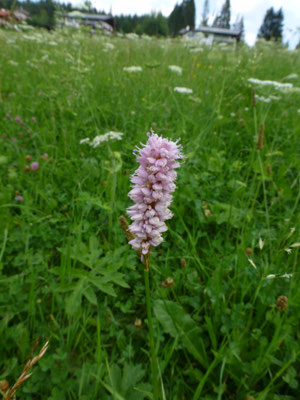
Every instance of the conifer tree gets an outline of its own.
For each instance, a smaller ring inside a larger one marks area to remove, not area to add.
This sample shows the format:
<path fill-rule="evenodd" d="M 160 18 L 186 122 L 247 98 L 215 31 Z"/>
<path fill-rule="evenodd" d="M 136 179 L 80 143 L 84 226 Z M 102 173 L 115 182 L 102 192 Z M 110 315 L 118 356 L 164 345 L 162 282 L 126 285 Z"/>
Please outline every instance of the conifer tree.
<path fill-rule="evenodd" d="M 169 17 L 169 31 L 172 36 L 176 35 L 180 30 L 188 26 L 192 31 L 195 26 L 195 5 L 194 0 L 184 0 L 180 5 L 176 4 L 174 8 Z"/>
<path fill-rule="evenodd" d="M 240 32 L 240 41 L 244 41 L 245 32 L 244 25 L 244 18 L 238 16 L 235 23 L 232 25 L 232 29 L 236 30 Z"/>
<path fill-rule="evenodd" d="M 258 38 L 263 38 L 266 40 L 274 39 L 277 41 L 281 41 L 282 39 L 283 25 L 283 18 L 284 20 L 283 12 L 281 8 L 276 13 L 273 8 L 272 6 L 271 8 L 267 10 L 262 24 L 259 30 L 258 34 Z"/>
<path fill-rule="evenodd" d="M 189 26 L 190 28 L 190 30 L 194 30 L 195 26 L 195 5 L 194 0 L 184 0 L 183 3 L 183 9 L 185 21 L 185 26 Z"/>
<path fill-rule="evenodd" d="M 204 3 L 202 15 L 202 19 L 201 24 L 203 26 L 207 26 L 208 24 L 209 5 L 209 0 L 205 0 Z"/>
<path fill-rule="evenodd" d="M 230 6 L 230 0 L 225 0 L 225 2 L 222 7 L 220 14 L 218 15 L 217 16 L 214 21 L 213 26 L 223 28 L 230 29 L 230 19 L 231 15 Z"/>

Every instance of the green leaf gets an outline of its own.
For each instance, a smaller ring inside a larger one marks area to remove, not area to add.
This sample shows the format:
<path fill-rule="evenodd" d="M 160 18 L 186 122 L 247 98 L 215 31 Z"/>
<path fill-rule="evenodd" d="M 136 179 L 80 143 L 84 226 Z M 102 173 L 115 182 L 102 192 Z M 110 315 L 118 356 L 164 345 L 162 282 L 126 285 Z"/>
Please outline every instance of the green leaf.
<path fill-rule="evenodd" d="M 190 316 L 185 311 L 182 306 L 175 302 L 171 301 L 156 300 L 154 303 L 154 314 L 163 327 L 164 331 L 174 337 L 180 336 L 183 344 L 186 348 L 206 369 L 209 365 L 205 348 L 203 341 L 201 337 L 202 330 Z"/>
<path fill-rule="evenodd" d="M 103 292 L 109 295 L 116 297 L 116 294 L 111 284 L 106 281 L 105 278 L 101 277 L 92 277 L 94 278 L 89 278 L 89 282 L 91 283 Z"/>
<path fill-rule="evenodd" d="M 95 293 L 92 287 L 91 286 L 87 286 L 89 287 L 86 287 L 83 293 L 83 294 L 91 304 L 95 305 L 99 304 L 97 302 L 97 298 Z"/>
<path fill-rule="evenodd" d="M 66 310 L 67 314 L 72 315 L 77 311 L 81 304 L 82 294 L 84 282 L 86 280 L 80 280 L 76 285 L 74 290 L 71 295 L 67 298 L 66 303 Z"/>

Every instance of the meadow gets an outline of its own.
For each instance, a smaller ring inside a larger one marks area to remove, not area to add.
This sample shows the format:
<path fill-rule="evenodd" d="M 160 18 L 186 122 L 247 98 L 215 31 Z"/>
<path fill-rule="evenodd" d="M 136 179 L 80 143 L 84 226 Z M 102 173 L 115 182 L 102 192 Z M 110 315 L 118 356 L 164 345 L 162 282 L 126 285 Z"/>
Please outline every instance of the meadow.
<path fill-rule="evenodd" d="M 161 136 L 175 140 L 180 138 L 185 157 L 179 169 L 172 206 L 173 218 L 168 221 L 163 244 L 152 249 L 150 278 L 151 302 L 161 398 L 169 400 L 296 400 L 300 398 L 300 294 L 299 290 L 300 108 L 300 58 L 300 50 L 291 51 L 275 43 L 258 43 L 255 47 L 214 45 L 210 47 L 179 39 L 124 38 L 90 35 L 88 31 L 57 30 L 51 33 L 45 31 L 15 32 L 0 30 L 0 380 L 13 384 L 21 373 L 37 337 L 41 339 L 35 354 L 49 338 L 49 349 L 33 369 L 33 374 L 17 391 L 16 399 L 83 400 L 139 400 L 153 398 L 148 325 L 145 303 L 144 266 L 128 243 L 118 219 L 132 203 L 128 196 L 131 176 L 138 166 L 132 150 L 146 141 L 150 127 Z M 113 131 L 124 135 L 114 134 L 97 146 L 90 145 L 95 137 Z M 250 78 L 280 82 L 266 85 L 249 82 Z M 192 93 L 175 92 L 174 87 L 190 88 Z M 139 65 L 140 71 L 122 69 Z"/>

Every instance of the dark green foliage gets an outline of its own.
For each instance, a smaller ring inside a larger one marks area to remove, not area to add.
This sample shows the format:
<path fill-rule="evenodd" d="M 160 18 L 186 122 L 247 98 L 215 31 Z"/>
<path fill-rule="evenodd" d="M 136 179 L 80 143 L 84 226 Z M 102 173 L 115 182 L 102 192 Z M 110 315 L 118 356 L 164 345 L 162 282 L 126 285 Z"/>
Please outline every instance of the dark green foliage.
<path fill-rule="evenodd" d="M 190 30 L 194 30 L 195 26 L 195 7 L 194 0 L 184 0 L 180 5 L 176 4 L 168 19 L 169 29 L 171 35 L 173 36 L 177 35 L 180 30 L 188 26 Z"/>
<path fill-rule="evenodd" d="M 283 12 L 281 7 L 276 13 L 273 8 L 272 6 L 271 8 L 267 10 L 262 24 L 259 30 L 258 34 L 258 38 L 264 38 L 265 40 L 269 40 L 273 39 L 276 41 L 282 41 L 283 25 L 283 21 L 284 17 Z"/>
<path fill-rule="evenodd" d="M 216 17 L 212 25 L 216 27 L 230 29 L 230 21 L 231 15 L 230 4 L 230 0 L 225 0 L 225 2 L 222 7 L 220 14 Z"/>
<path fill-rule="evenodd" d="M 42 0 L 37 3 L 28 3 L 28 10 L 30 13 L 30 18 L 28 19 L 28 23 L 34 26 L 46 28 L 49 30 L 54 29 L 55 25 L 55 6 L 52 0 Z"/>
<path fill-rule="evenodd" d="M 127 15 L 115 16 L 117 30 L 123 33 L 129 33 L 134 32 L 140 35 L 145 34 L 152 36 L 168 36 L 168 27 L 167 18 L 160 13 L 151 13 L 153 14 L 140 16 L 134 15 Z"/>

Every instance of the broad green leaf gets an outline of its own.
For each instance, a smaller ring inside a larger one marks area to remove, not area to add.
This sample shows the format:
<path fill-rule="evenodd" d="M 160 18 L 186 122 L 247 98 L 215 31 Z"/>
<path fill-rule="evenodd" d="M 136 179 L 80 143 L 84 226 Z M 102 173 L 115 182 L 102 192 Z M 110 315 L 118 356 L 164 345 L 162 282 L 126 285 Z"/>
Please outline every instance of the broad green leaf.
<path fill-rule="evenodd" d="M 88 286 L 84 289 L 83 294 L 91 304 L 96 305 L 97 305 L 97 298 L 95 293 L 92 287 L 90 286 Z"/>
<path fill-rule="evenodd" d="M 76 285 L 74 290 L 71 295 L 67 298 L 66 303 L 66 310 L 67 314 L 71 315 L 75 313 L 80 306 L 81 304 L 82 293 L 84 282 L 86 280 L 80 280 Z"/>
<path fill-rule="evenodd" d="M 116 294 L 111 284 L 105 281 L 105 278 L 101 277 L 92 277 L 94 278 L 89 278 L 89 282 L 90 282 L 99 289 L 103 292 L 112 296 L 116 297 Z"/>
<path fill-rule="evenodd" d="M 178 335 L 183 344 L 190 353 L 205 367 L 209 366 L 205 347 L 202 338 L 201 339 L 202 330 L 190 316 L 185 311 L 181 305 L 172 301 L 168 301 L 156 300 L 154 303 L 154 314 L 163 327 L 164 331 L 174 337 Z"/>

